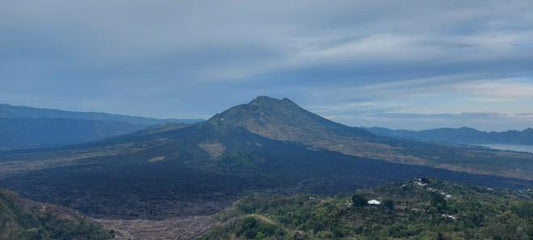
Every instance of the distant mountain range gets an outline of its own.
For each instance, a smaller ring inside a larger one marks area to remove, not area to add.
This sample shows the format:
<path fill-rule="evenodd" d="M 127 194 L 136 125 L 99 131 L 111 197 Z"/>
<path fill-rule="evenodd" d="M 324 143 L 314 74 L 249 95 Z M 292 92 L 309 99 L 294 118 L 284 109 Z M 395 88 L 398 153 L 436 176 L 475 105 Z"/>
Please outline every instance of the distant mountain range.
<path fill-rule="evenodd" d="M 334 194 L 352 191 L 357 188 L 380 185 L 388 182 L 405 180 L 423 175 L 472 184 L 495 187 L 527 188 L 533 185 L 533 154 L 496 151 L 483 148 L 444 145 L 378 136 L 360 128 L 354 128 L 333 122 L 300 107 L 288 99 L 277 99 L 261 96 L 247 104 L 239 105 L 215 115 L 207 121 L 188 125 L 160 125 L 136 132 L 86 144 L 50 150 L 24 150 L 0 153 L 0 186 L 12 189 L 35 200 L 55 203 L 68 206 L 95 217 L 110 217 L 155 219 L 174 216 L 212 214 L 250 192 L 264 191 L 283 193 L 307 192 L 325 194 Z"/>
<path fill-rule="evenodd" d="M 383 136 L 421 141 L 471 144 L 514 144 L 533 145 L 533 129 L 529 128 L 522 131 L 513 130 L 501 132 L 487 132 L 481 131 L 471 128 L 464 127 L 462 128 L 442 128 L 418 131 L 406 130 L 394 130 L 386 128 L 374 127 L 365 129 L 377 135 Z"/>
<path fill-rule="evenodd" d="M 21 106 L 13 106 L 4 104 L 0 104 L 0 150 L 5 150 L 27 148 L 33 148 L 52 147 L 87 142 L 137 131 L 153 125 L 168 123 L 192 123 L 202 121 L 199 119 L 158 119 L 101 113 L 87 112 L 77 112 L 48 109 L 43 109 Z"/>

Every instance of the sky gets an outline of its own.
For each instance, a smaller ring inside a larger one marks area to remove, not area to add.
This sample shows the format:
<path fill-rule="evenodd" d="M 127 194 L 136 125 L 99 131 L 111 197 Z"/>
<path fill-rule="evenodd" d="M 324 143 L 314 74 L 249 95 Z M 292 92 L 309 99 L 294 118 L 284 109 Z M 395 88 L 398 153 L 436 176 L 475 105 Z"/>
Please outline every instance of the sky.
<path fill-rule="evenodd" d="M 260 94 L 280 98 L 287 97 L 307 109 L 333 120 L 352 126 L 377 126 L 408 129 L 466 126 L 486 130 L 522 129 L 533 126 L 533 6 L 530 1 L 418 1 L 414 0 L 396 1 L 313 0 L 271 1 L 115 0 L 74 1 L 70 0 L 0 0 L 0 103 L 81 111 L 94 111 L 163 118 L 207 118 L 234 105 L 248 102 Z"/>

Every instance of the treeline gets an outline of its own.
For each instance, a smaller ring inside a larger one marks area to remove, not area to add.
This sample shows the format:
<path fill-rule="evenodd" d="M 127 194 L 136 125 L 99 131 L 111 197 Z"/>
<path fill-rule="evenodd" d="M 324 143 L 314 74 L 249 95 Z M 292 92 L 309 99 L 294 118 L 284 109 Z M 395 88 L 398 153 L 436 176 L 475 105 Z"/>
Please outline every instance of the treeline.
<path fill-rule="evenodd" d="M 514 239 L 533 239 L 533 203 L 531 193 L 527 191 L 519 192 L 508 190 L 496 190 L 470 187 L 429 179 L 421 179 L 408 183 L 387 185 L 379 188 L 359 191 L 350 196 L 324 197 L 301 195 L 288 197 L 284 196 L 255 194 L 241 200 L 230 209 L 219 215 L 224 225 L 212 230 L 200 239 L 212 239 L 440 239 Z M 380 205 L 370 205 L 368 200 L 377 200 Z"/>

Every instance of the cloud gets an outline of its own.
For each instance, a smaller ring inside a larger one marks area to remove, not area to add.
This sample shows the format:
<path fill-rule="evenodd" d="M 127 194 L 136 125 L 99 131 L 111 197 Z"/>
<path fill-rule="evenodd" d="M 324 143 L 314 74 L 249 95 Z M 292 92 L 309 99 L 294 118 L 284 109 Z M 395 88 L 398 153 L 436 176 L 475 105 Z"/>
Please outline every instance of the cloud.
<path fill-rule="evenodd" d="M 422 113 L 500 112 L 505 114 L 528 112 L 533 105 L 532 90 L 533 35 L 531 31 L 533 6 L 527 1 L 384 1 L 326 1 L 310 0 L 253 2 L 249 1 L 183 1 L 97 0 L 84 2 L 63 0 L 33 1 L 0 0 L 0 35 L 0 102 L 82 110 L 105 111 L 139 115 L 166 117 L 206 117 L 231 105 L 248 101 L 256 95 L 265 94 L 289 98 L 329 116 L 349 115 L 358 116 L 362 113 Z M 355 117 L 347 117 L 346 124 L 359 124 Z"/>
<path fill-rule="evenodd" d="M 518 114 L 512 114 L 490 113 L 479 112 L 475 113 L 468 113 L 450 114 L 446 113 L 436 114 L 391 113 L 384 113 L 357 115 L 344 115 L 332 116 L 331 119 L 339 121 L 357 121 L 359 126 L 373 127 L 374 126 L 386 126 L 395 129 L 403 129 L 420 130 L 447 127 L 455 128 L 460 127 L 469 127 L 487 131 L 503 131 L 512 129 L 517 130 L 522 130 L 530 127 L 533 120 L 533 115 L 526 116 Z"/>
<path fill-rule="evenodd" d="M 460 91 L 465 91 L 471 93 L 475 96 L 497 99 L 506 99 L 511 100 L 518 99 L 522 100 L 529 99 L 533 99 L 533 83 L 527 79 L 517 78 L 519 79 L 505 79 L 494 81 L 481 80 L 461 83 L 456 85 L 455 88 Z"/>

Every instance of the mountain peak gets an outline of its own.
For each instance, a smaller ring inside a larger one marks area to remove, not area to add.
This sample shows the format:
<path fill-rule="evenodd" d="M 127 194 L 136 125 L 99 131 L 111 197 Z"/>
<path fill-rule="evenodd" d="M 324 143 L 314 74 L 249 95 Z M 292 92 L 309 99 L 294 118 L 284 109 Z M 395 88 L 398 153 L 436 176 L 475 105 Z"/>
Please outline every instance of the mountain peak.
<path fill-rule="evenodd" d="M 256 119 L 260 118 L 264 120 L 264 116 L 268 115 L 274 118 L 284 117 L 287 118 L 296 112 L 307 114 L 308 112 L 287 98 L 279 99 L 274 98 L 266 96 L 258 96 L 247 104 L 244 104 L 233 107 L 221 113 L 215 115 L 212 119 L 225 121 L 240 122 L 246 119 Z"/>
<path fill-rule="evenodd" d="M 279 101 L 279 99 L 274 98 L 267 96 L 263 95 L 259 95 L 261 96 L 258 96 L 249 103 L 255 103 L 270 102 Z"/>
<path fill-rule="evenodd" d="M 296 104 L 287 98 L 279 99 L 274 98 L 266 96 L 259 96 L 257 97 L 248 104 L 250 105 L 261 106 L 265 106 L 288 105 L 297 106 Z"/>
<path fill-rule="evenodd" d="M 298 105 L 287 98 L 279 99 L 273 98 L 266 96 L 259 96 L 247 104 L 239 105 L 229 109 L 212 117 L 208 122 L 229 124 L 243 128 L 255 134 L 274 139 L 286 141 L 286 140 L 304 143 L 315 142 L 318 147 L 325 147 L 319 144 L 323 139 L 332 134 L 345 137 L 349 135 L 351 139 L 356 136 L 366 139 L 376 137 L 366 131 L 361 129 L 348 127 L 331 121 L 308 111 Z"/>

